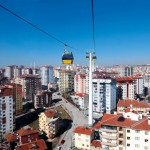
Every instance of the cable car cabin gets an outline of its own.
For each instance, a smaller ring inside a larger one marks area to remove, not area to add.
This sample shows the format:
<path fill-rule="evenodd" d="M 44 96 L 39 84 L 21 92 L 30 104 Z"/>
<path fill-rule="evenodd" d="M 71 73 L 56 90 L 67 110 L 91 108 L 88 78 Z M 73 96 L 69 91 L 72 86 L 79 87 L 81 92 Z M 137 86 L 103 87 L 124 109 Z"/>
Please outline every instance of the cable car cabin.
<path fill-rule="evenodd" d="M 89 56 L 86 56 L 86 59 L 89 59 Z"/>
<path fill-rule="evenodd" d="M 95 62 L 97 60 L 96 56 L 93 56 L 92 60 L 93 59 Z"/>
<path fill-rule="evenodd" d="M 72 52 L 64 52 L 63 56 L 62 57 L 62 63 L 65 64 L 73 64 L 73 58 L 74 60 Z"/>

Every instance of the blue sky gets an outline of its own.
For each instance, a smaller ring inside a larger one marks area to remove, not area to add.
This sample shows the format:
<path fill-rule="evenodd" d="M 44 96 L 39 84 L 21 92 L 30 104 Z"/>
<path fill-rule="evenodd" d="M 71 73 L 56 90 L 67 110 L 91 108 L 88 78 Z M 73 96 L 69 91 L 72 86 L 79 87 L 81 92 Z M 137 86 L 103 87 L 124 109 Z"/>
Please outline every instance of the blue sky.
<path fill-rule="evenodd" d="M 94 0 L 95 28 L 95 36 L 96 48 L 95 50 L 97 58 L 96 64 L 104 66 L 108 65 L 125 64 L 146 64 L 150 63 L 150 8 L 150 1 L 148 0 Z M 22 17 L 56 37 L 67 44 L 80 50 L 78 51 L 68 48 L 68 50 L 73 52 L 74 56 L 74 63 L 88 64 L 85 58 L 86 54 L 83 52 L 93 49 L 92 30 L 91 5 L 91 0 L 0 0 L 0 4 L 1 4 Z M 29 66 L 35 62 L 37 66 L 49 64 L 54 66 L 61 65 L 61 59 L 64 47 L 62 44 L 42 33 L 21 20 L 20 20 L 0 7 L 0 67 L 13 64 Z"/>

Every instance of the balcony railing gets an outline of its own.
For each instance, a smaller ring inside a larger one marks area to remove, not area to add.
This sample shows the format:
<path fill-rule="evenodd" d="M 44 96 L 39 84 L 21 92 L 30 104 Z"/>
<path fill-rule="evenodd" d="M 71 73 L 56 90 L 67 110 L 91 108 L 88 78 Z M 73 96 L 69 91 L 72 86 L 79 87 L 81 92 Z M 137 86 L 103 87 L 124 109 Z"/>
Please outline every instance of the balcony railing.
<path fill-rule="evenodd" d="M 108 145 L 106 146 L 116 147 L 117 145 L 117 143 L 107 142 L 102 142 L 102 145 Z"/>
<path fill-rule="evenodd" d="M 112 139 L 116 140 L 117 139 L 117 135 L 110 135 L 112 134 L 108 135 L 103 135 L 102 133 L 102 138 L 108 139 Z"/>
<path fill-rule="evenodd" d="M 117 129 L 113 129 L 101 128 L 101 131 L 104 132 L 109 132 L 116 133 L 117 131 Z"/>

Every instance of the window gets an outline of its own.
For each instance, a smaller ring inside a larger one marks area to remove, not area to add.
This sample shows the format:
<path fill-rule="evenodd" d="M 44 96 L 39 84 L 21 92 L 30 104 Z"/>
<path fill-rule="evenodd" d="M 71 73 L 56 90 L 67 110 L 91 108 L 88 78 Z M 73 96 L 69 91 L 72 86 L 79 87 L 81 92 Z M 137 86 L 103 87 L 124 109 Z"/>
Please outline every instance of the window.
<path fill-rule="evenodd" d="M 149 132 L 145 131 L 145 135 L 149 135 Z"/>
<path fill-rule="evenodd" d="M 139 144 L 135 144 L 136 149 L 137 148 L 140 148 L 140 145 Z"/>
<path fill-rule="evenodd" d="M 144 150 L 148 150 L 148 147 L 146 146 L 144 146 Z"/>
<path fill-rule="evenodd" d="M 89 140 L 87 139 L 84 141 L 89 142 Z"/>
<path fill-rule="evenodd" d="M 81 145 L 84 146 L 84 144 Z"/>
<path fill-rule="evenodd" d="M 136 130 L 135 133 L 140 133 L 140 130 Z"/>
<path fill-rule="evenodd" d="M 78 134 L 78 136 L 81 136 L 81 134 Z"/>
<path fill-rule="evenodd" d="M 127 137 L 128 140 L 130 140 L 130 137 Z"/>
<path fill-rule="evenodd" d="M 127 130 L 127 133 L 130 133 L 130 130 Z"/>
<path fill-rule="evenodd" d="M 127 144 L 128 147 L 130 147 L 130 144 Z"/>
<path fill-rule="evenodd" d="M 148 142 L 148 139 L 145 139 L 145 142 Z"/>
<path fill-rule="evenodd" d="M 135 140 L 140 140 L 140 137 L 135 137 Z"/>
<path fill-rule="evenodd" d="M 81 141 L 81 138 L 78 138 L 79 141 Z"/>

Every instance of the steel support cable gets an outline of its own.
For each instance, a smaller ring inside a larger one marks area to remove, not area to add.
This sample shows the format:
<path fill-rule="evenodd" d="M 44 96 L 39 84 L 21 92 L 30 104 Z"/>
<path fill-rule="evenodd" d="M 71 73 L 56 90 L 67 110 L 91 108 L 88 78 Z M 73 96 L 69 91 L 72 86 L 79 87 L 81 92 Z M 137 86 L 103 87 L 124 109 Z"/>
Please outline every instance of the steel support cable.
<path fill-rule="evenodd" d="M 41 32 L 54 39 L 58 42 L 64 45 L 65 46 L 66 46 L 77 51 L 79 51 L 85 53 L 85 52 L 71 46 L 60 40 L 54 36 L 47 32 L 41 28 L 40 28 L 27 20 L 17 14 L 13 12 L 7 8 L 3 6 L 0 4 L 0 7 L 13 15 L 25 22 L 31 26 L 35 28 Z"/>
<path fill-rule="evenodd" d="M 92 26 L 93 38 L 93 42 L 94 52 L 95 50 L 95 30 L 94 17 L 94 0 L 92 0 Z"/>

